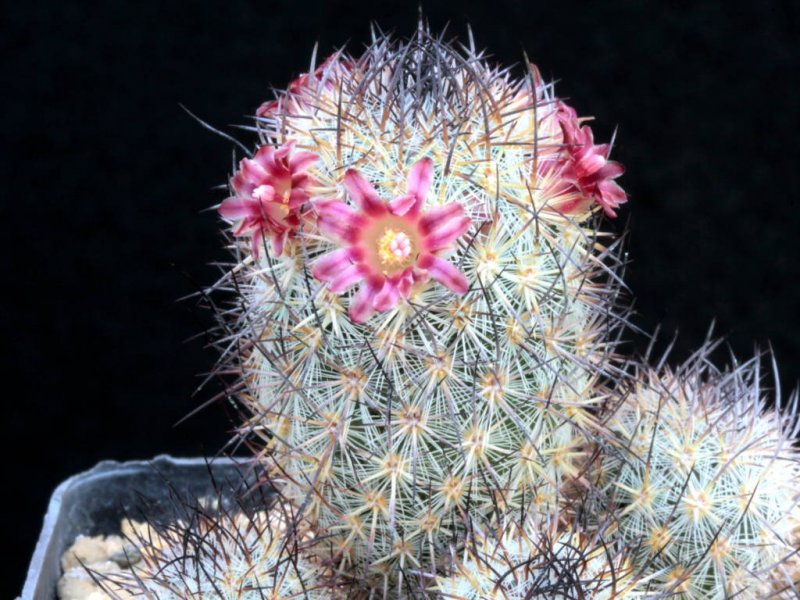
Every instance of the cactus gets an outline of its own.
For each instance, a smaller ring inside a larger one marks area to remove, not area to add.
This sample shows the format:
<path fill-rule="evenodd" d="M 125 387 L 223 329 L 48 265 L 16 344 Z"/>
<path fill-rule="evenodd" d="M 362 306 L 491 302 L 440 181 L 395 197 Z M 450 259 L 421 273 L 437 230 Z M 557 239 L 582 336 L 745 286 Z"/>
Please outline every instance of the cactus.
<path fill-rule="evenodd" d="M 612 216 L 627 197 L 615 181 L 623 167 L 608 159 L 609 145 L 594 145 L 591 130 L 529 64 L 521 81 L 490 65 L 475 49 L 458 50 L 421 29 L 411 40 L 400 43 L 379 35 L 359 59 L 338 52 L 258 109 L 255 128 L 261 142 L 253 156 L 243 159 L 231 181 L 231 196 L 220 205 L 220 213 L 232 226 L 231 246 L 238 262 L 215 287 L 234 292 L 236 301 L 226 312 L 222 370 L 239 375 L 231 392 L 247 410 L 242 430 L 281 479 L 281 493 L 336 540 L 342 568 L 371 566 L 377 573 L 436 567 L 438 555 L 471 518 L 530 504 L 542 514 L 557 513 L 564 503 L 563 483 L 581 478 L 587 443 L 594 435 L 594 410 L 602 399 L 593 391 L 598 377 L 618 375 L 614 334 L 624 315 L 619 303 L 617 243 L 598 230 L 598 212 Z"/>
<path fill-rule="evenodd" d="M 456 598 L 742 598 L 789 597 L 798 590 L 800 455 L 793 445 L 795 410 L 768 409 L 760 388 L 759 359 L 723 372 L 710 366 L 708 345 L 677 371 L 623 361 L 617 352 L 618 335 L 628 321 L 620 297 L 618 241 L 601 231 L 601 216 L 612 217 L 628 197 L 616 182 L 624 168 L 609 159 L 610 145 L 595 145 L 591 130 L 527 61 L 523 80 L 495 67 L 471 46 L 459 50 L 421 29 L 405 43 L 378 34 L 360 58 L 336 52 L 256 111 L 257 148 L 239 163 L 219 212 L 228 224 L 235 263 L 215 287 L 233 293 L 234 303 L 224 312 L 221 371 L 237 376 L 230 391 L 244 411 L 240 432 L 269 470 L 283 499 L 324 534 L 335 571 L 357 576 L 371 595 Z"/>
<path fill-rule="evenodd" d="M 130 541 L 135 549 L 131 554 L 142 557 L 125 572 L 93 573 L 105 592 L 116 598 L 157 598 L 161 600 L 254 600 L 268 598 L 274 600 L 327 600 L 350 597 L 346 592 L 349 588 L 330 576 L 316 552 L 317 539 L 313 529 L 297 517 L 293 507 L 279 501 L 268 508 L 216 512 L 198 505 L 185 505 L 183 518 L 165 524 L 137 524 L 131 527 Z"/>
<path fill-rule="evenodd" d="M 434 589 L 436 598 L 459 600 L 483 600 L 487 599 L 510 600 L 564 600 L 574 598 L 590 598 L 594 600 L 620 600 L 637 597 L 636 583 L 631 578 L 632 569 L 628 559 L 619 552 L 619 548 L 608 547 L 599 536 L 590 536 L 574 526 L 563 532 L 551 526 L 542 531 L 527 524 L 520 525 L 513 522 L 497 535 L 477 533 L 465 549 L 463 559 L 454 561 L 451 575 L 437 577 Z"/>
<path fill-rule="evenodd" d="M 607 488 L 618 504 L 608 503 L 618 511 L 619 535 L 627 545 L 638 548 L 637 559 L 643 575 L 652 579 L 650 589 L 680 599 L 764 598 L 771 597 L 794 598 L 790 558 L 799 545 L 800 453 L 791 443 L 798 431 L 791 428 L 797 410 L 769 409 L 760 386 L 760 360 L 756 358 L 724 372 L 710 367 L 708 345 L 678 370 L 639 367 L 630 390 L 618 391 L 622 400 L 607 424 L 617 437 L 617 449 L 608 453 L 604 470 L 610 479 Z"/>

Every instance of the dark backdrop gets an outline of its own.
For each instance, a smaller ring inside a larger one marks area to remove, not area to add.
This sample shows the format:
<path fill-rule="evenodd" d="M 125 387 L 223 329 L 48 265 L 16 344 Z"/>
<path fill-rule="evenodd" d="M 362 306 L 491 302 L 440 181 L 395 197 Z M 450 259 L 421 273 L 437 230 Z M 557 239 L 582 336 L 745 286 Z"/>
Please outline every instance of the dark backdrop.
<path fill-rule="evenodd" d="M 19 590 L 51 489 L 62 479 L 105 458 L 131 459 L 169 452 L 181 455 L 211 454 L 223 445 L 231 426 L 223 407 L 214 406 L 175 429 L 172 424 L 214 391 L 191 392 L 216 357 L 201 342 L 183 342 L 210 325 L 210 316 L 174 300 L 213 280 L 217 271 L 207 263 L 224 258 L 214 214 L 200 211 L 222 199 L 213 186 L 224 183 L 232 161 L 232 145 L 202 129 L 179 109 L 179 102 L 218 127 L 243 122 L 268 93 L 305 69 L 316 40 L 323 54 L 346 42 L 356 52 L 367 38 L 370 20 L 403 34 L 414 30 L 416 2 L 229 1 L 106 1 L 65 3 L 26 2 L 3 10 L 7 30 L 1 37 L 4 97 L 10 103 L 0 114 L 5 158 L 1 161 L 4 288 L 1 321 L 5 373 L 3 435 L 8 443 L 5 465 L 5 545 L 12 550 L 0 595 L 10 597 Z M 660 322 L 668 332 L 681 328 L 676 360 L 701 343 L 713 317 L 739 357 L 750 355 L 755 341 L 774 343 L 784 382 L 792 386 L 800 375 L 798 229 L 800 107 L 796 83 L 800 65 L 797 2 L 596 2 L 509 0 L 442 2 L 426 0 L 424 10 L 437 30 L 450 20 L 452 32 L 462 36 L 471 22 L 478 42 L 504 63 L 516 62 L 524 49 L 582 113 L 596 115 L 596 137 L 605 141 L 619 125 L 615 156 L 629 168 L 622 182 L 632 197 L 621 218 L 631 220 L 629 283 L 637 299 L 637 324 L 650 331 Z"/>

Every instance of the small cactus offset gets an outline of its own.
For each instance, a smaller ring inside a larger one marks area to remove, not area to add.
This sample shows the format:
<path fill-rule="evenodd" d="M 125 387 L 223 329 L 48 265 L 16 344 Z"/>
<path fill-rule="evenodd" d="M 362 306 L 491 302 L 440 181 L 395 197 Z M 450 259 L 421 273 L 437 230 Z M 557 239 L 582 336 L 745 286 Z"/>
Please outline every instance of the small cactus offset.
<path fill-rule="evenodd" d="M 315 545 L 319 543 L 313 528 L 298 519 L 293 508 L 279 501 L 255 511 L 216 512 L 198 505 L 184 507 L 185 517 L 163 527 L 155 525 L 136 525 L 131 527 L 130 540 L 139 559 L 127 572 L 94 574 L 103 589 L 113 598 L 142 598 L 164 600 L 203 600 L 212 598 L 223 600 L 280 600 L 352 598 L 350 587 L 333 577 L 316 552 Z"/>
<path fill-rule="evenodd" d="M 458 50 L 422 31 L 405 43 L 378 36 L 359 59 L 338 52 L 258 110 L 259 148 L 240 163 L 219 213 L 233 224 L 233 247 L 240 260 L 220 286 L 235 289 L 239 299 L 228 320 L 229 369 L 242 373 L 236 394 L 250 415 L 241 432 L 262 440 L 263 453 L 283 480 L 281 493 L 306 510 L 310 519 L 339 540 L 342 564 L 398 573 L 406 569 L 431 569 L 466 515 L 481 516 L 530 503 L 547 515 L 560 509 L 564 481 L 579 479 L 600 398 L 593 391 L 598 377 L 619 374 L 613 333 L 619 326 L 616 244 L 604 244 L 595 213 L 612 214 L 627 197 L 615 181 L 623 167 L 608 159 L 609 145 L 594 145 L 591 131 L 529 64 L 525 78 L 516 80 L 472 50 Z"/>
<path fill-rule="evenodd" d="M 724 373 L 709 367 L 706 347 L 678 370 L 641 368 L 607 424 L 616 436 L 616 448 L 607 454 L 606 469 L 611 471 L 608 492 L 615 498 L 619 533 L 626 545 L 637 548 L 638 563 L 645 575 L 653 575 L 649 588 L 685 600 L 736 598 L 797 598 L 796 577 L 789 561 L 800 546 L 800 453 L 793 445 L 795 412 L 769 409 L 760 386 L 759 359 L 754 359 Z"/>
<path fill-rule="evenodd" d="M 632 576 L 633 570 L 629 560 L 616 548 L 607 546 L 600 537 L 589 535 L 574 527 L 561 531 L 551 526 L 541 531 L 527 523 L 521 525 L 513 522 L 504 530 L 495 535 L 488 533 L 475 533 L 463 550 L 463 558 L 455 560 L 450 575 L 436 577 L 435 598 L 459 600 L 566 600 L 574 598 L 591 598 L 597 600 L 607 600 L 639 597 Z"/>

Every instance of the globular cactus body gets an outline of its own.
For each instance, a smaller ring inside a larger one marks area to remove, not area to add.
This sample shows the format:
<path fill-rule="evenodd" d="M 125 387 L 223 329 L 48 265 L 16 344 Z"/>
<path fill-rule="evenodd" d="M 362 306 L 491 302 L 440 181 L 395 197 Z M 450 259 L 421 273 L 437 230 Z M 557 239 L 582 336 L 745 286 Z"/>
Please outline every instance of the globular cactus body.
<path fill-rule="evenodd" d="M 725 373 L 709 368 L 706 348 L 678 371 L 643 368 L 608 423 L 619 445 L 605 460 L 610 494 L 617 502 L 619 529 L 619 535 L 627 545 L 638 548 L 638 563 L 643 576 L 651 578 L 650 589 L 682 600 L 737 598 L 746 599 L 795 598 L 790 563 L 785 562 L 800 544 L 797 531 L 800 499 L 800 456 L 792 442 L 792 413 L 769 409 L 760 389 L 758 361 L 752 361 Z"/>
<path fill-rule="evenodd" d="M 228 324 L 227 353 L 242 377 L 236 393 L 251 415 L 241 431 L 263 439 L 263 453 L 283 479 L 281 490 L 338 540 L 343 563 L 383 569 L 434 568 L 445 542 L 469 517 L 531 504 L 543 512 L 559 510 L 564 480 L 580 479 L 587 438 L 592 436 L 595 378 L 614 371 L 617 288 L 613 273 L 619 261 L 597 234 L 593 217 L 600 207 L 610 215 L 626 196 L 614 181 L 623 168 L 608 160 L 608 145 L 594 145 L 590 131 L 530 66 L 526 79 L 517 81 L 472 51 L 458 51 L 422 32 L 405 44 L 378 37 L 359 60 L 337 53 L 258 111 L 257 128 L 264 147 L 241 163 L 220 213 L 233 222 L 240 262 L 223 283 L 240 296 Z"/>
<path fill-rule="evenodd" d="M 141 559 L 126 572 L 95 575 L 105 591 L 115 598 L 140 598 L 168 600 L 330 600 L 349 597 L 328 574 L 314 550 L 315 536 L 313 529 L 301 521 L 299 525 L 292 507 L 277 502 L 271 508 L 255 511 L 214 513 L 201 507 L 189 508 L 185 519 L 173 521 L 165 527 L 135 526 L 130 540 Z"/>

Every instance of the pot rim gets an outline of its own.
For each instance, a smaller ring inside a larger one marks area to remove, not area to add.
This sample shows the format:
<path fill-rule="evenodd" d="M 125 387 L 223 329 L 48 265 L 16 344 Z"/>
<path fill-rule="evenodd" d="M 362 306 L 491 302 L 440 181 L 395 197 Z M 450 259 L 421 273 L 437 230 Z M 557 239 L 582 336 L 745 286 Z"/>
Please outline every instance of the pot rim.
<path fill-rule="evenodd" d="M 208 465 L 221 466 L 242 466 L 252 461 L 247 458 L 240 458 L 221 456 L 211 458 L 201 457 L 176 457 L 166 454 L 161 454 L 149 459 L 144 459 L 127 461 L 103 460 L 90 469 L 78 473 L 68 478 L 58 485 L 51 495 L 37 542 L 30 562 L 21 594 L 17 600 L 43 600 L 35 594 L 45 566 L 55 530 L 63 509 L 63 498 L 66 492 L 77 485 L 107 477 L 138 473 L 168 468 L 183 467 L 195 467 Z"/>

